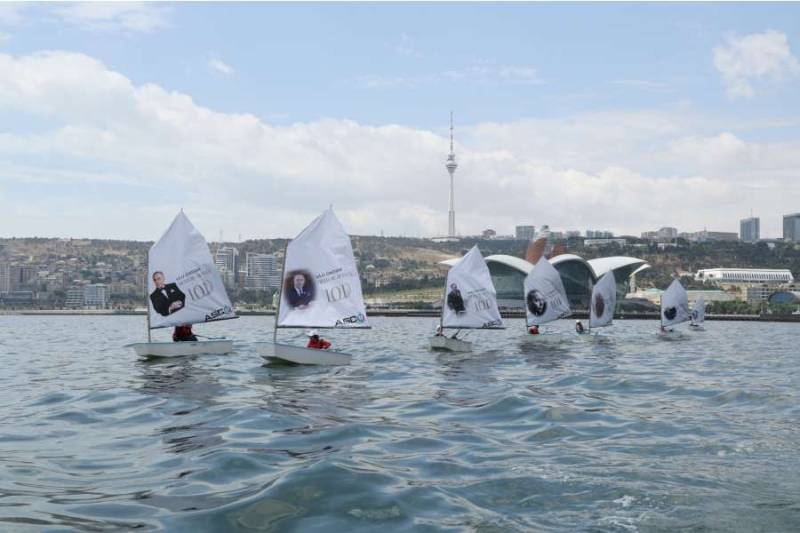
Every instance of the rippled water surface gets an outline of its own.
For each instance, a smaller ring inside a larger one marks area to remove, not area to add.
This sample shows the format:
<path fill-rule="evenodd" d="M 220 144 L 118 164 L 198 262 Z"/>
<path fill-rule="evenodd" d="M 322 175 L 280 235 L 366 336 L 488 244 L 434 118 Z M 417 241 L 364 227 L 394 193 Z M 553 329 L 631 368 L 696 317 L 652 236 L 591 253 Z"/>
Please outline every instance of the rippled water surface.
<path fill-rule="evenodd" d="M 688 332 L 676 341 L 658 340 L 654 322 L 622 320 L 596 337 L 570 335 L 571 321 L 557 323 L 560 334 L 525 339 L 522 321 L 509 320 L 505 332 L 471 332 L 475 353 L 445 356 L 428 351 L 426 342 L 436 320 L 373 318 L 373 330 L 329 333 L 336 346 L 356 355 L 350 367 L 264 366 L 250 343 L 271 338 L 271 317 L 253 317 L 195 328 L 200 333 L 236 338 L 234 354 L 152 362 L 139 361 L 123 344 L 143 340 L 144 317 L 0 317 L 0 531 L 110 530 L 227 531 L 800 531 L 800 325 L 710 322 L 704 332 Z M 287 340 L 298 334 L 289 330 L 280 336 Z"/>

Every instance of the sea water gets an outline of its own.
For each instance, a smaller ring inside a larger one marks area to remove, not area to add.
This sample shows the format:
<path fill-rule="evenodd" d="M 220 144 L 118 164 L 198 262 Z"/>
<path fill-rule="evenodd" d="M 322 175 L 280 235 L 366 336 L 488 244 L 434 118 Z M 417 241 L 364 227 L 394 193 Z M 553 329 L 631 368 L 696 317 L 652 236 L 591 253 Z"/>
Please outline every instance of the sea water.
<path fill-rule="evenodd" d="M 0 531 L 136 530 L 199 531 L 721 531 L 800 531 L 800 324 L 707 322 L 705 331 L 687 331 L 670 342 L 657 337 L 655 321 L 620 321 L 594 335 L 574 335 L 572 321 L 558 321 L 539 337 L 527 336 L 521 320 L 507 320 L 507 330 L 461 333 L 475 344 L 471 354 L 432 353 L 427 344 L 437 320 L 420 318 L 373 318 L 371 331 L 322 331 L 337 347 L 355 355 L 347 367 L 265 366 L 251 343 L 271 339 L 271 317 L 253 317 L 195 327 L 197 333 L 236 339 L 234 354 L 141 362 L 125 344 L 145 339 L 144 317 L 2 317 L 0 326 Z M 282 341 L 305 343 L 300 331 L 281 331 Z"/>

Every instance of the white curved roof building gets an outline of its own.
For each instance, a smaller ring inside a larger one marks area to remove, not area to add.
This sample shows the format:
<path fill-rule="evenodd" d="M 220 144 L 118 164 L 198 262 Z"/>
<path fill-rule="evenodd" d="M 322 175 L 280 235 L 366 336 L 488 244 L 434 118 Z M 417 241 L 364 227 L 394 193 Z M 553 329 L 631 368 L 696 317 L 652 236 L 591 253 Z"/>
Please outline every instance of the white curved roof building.
<path fill-rule="evenodd" d="M 613 271 L 620 291 L 626 292 L 631 275 L 651 267 L 645 260 L 631 257 L 617 256 L 587 260 L 575 254 L 562 254 L 549 259 L 561 276 L 571 305 L 579 307 L 587 307 L 592 285 L 605 273 Z M 523 280 L 533 268 L 533 264 L 519 257 L 500 254 L 487 256 L 485 260 L 492 276 L 500 305 L 507 307 L 521 307 L 523 298 Z M 440 262 L 451 267 L 460 261 L 460 257 Z"/>

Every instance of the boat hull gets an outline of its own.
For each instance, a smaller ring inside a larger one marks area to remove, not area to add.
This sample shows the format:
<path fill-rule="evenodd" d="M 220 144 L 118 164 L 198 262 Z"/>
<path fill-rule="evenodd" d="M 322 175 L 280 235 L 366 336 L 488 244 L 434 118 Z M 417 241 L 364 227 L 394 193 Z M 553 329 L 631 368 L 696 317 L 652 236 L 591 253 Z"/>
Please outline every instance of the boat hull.
<path fill-rule="evenodd" d="M 223 355 L 233 351 L 233 340 L 220 339 L 222 340 L 193 341 L 179 342 L 155 342 L 135 343 L 126 345 L 134 350 L 139 357 L 178 357 L 191 355 L 210 354 Z"/>
<path fill-rule="evenodd" d="M 259 355 L 266 360 L 272 362 L 287 362 L 306 365 L 350 365 L 352 357 L 350 354 L 329 350 L 314 349 L 278 343 L 263 342 L 255 344 Z"/>
<path fill-rule="evenodd" d="M 472 344 L 471 342 L 460 339 L 443 336 L 434 336 L 430 338 L 430 346 L 432 350 L 458 352 L 468 352 L 472 351 Z"/>

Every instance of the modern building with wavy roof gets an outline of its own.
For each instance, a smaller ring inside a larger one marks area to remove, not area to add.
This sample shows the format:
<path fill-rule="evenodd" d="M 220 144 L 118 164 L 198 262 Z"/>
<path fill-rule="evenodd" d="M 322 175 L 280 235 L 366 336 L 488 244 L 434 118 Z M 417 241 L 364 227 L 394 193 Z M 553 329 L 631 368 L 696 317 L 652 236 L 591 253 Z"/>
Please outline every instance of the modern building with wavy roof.
<path fill-rule="evenodd" d="M 575 254 L 561 254 L 549 259 L 559 273 L 564 285 L 572 308 L 587 308 L 593 284 L 606 272 L 613 271 L 620 295 L 627 293 L 630 286 L 631 276 L 650 267 L 646 260 L 623 256 L 614 256 L 587 260 Z M 497 291 L 498 302 L 501 307 L 512 308 L 523 307 L 523 280 L 533 268 L 534 264 L 522 258 L 501 254 L 486 256 L 485 260 L 490 271 L 494 285 Z M 440 262 L 451 267 L 460 261 L 460 257 Z"/>

